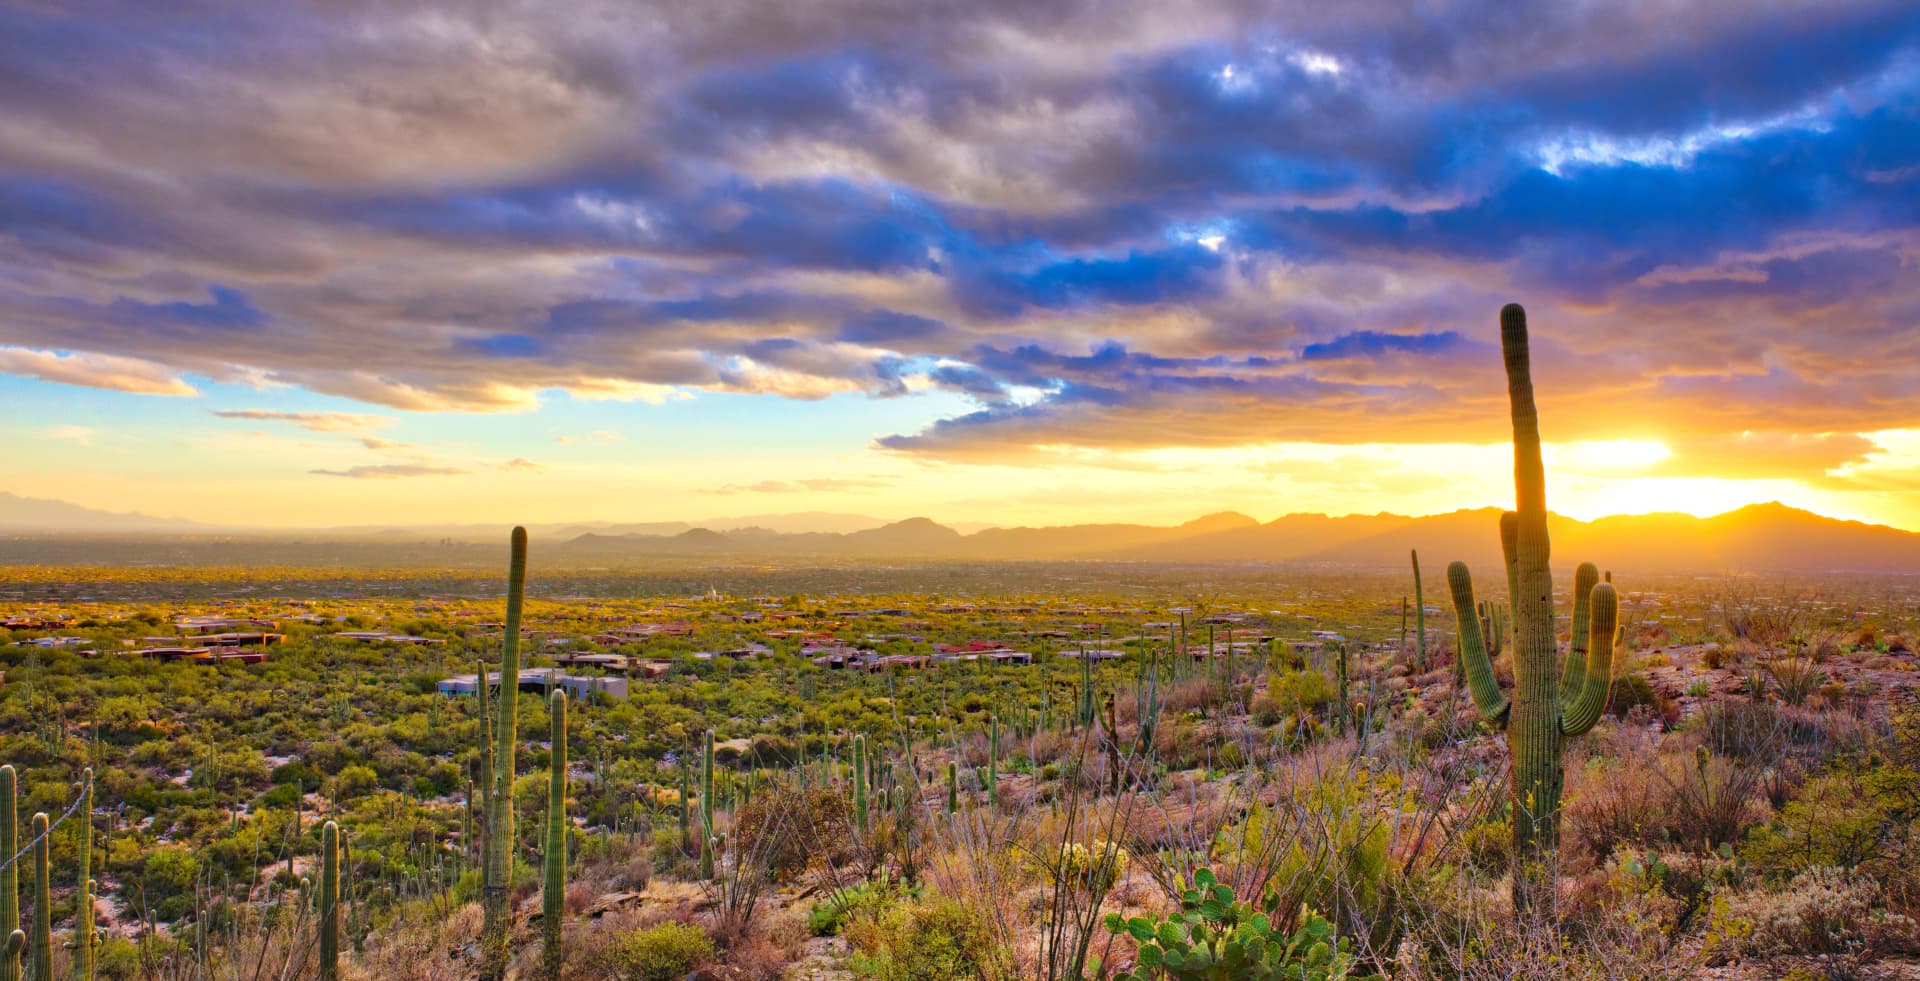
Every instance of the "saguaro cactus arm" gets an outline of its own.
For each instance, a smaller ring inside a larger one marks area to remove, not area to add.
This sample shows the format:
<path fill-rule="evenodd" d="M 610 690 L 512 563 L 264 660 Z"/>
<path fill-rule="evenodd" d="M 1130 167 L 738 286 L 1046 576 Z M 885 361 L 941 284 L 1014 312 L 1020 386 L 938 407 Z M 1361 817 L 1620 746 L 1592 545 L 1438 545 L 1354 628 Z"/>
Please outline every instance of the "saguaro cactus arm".
<path fill-rule="evenodd" d="M 1591 588 L 1589 636 L 1592 640 L 1592 652 L 1585 660 L 1585 672 L 1571 699 L 1564 705 L 1562 715 L 1562 731 L 1569 736 L 1581 735 L 1591 729 L 1603 712 L 1610 694 L 1618 608 L 1617 594 L 1611 583 L 1598 583 Z"/>
<path fill-rule="evenodd" d="M 1510 702 L 1500 688 L 1478 626 L 1474 594 L 1470 572 L 1464 562 L 1454 561 L 1448 565 L 1448 581 L 1457 619 L 1458 649 L 1457 654 L 1474 701 L 1484 717 L 1498 724 L 1503 724 L 1510 710 Z"/>
<path fill-rule="evenodd" d="M 1580 564 L 1576 570 L 1573 591 L 1573 608 L 1569 650 L 1563 669 L 1560 690 L 1560 699 L 1563 706 L 1576 696 L 1585 682 L 1590 633 L 1590 616 L 1589 609 L 1590 595 L 1599 579 L 1599 571 L 1592 562 Z"/>

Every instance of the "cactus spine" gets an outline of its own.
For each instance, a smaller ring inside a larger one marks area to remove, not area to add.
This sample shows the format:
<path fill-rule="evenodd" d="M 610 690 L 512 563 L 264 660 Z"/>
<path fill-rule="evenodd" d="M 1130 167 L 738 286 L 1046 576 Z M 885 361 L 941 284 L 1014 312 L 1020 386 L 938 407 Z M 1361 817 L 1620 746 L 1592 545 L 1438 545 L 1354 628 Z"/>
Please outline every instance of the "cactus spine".
<path fill-rule="evenodd" d="M 505 975 L 510 913 L 508 906 L 514 844 L 513 783 L 517 737 L 517 706 L 520 632 L 525 583 L 527 532 L 518 526 L 511 533 L 509 581 L 496 720 L 493 726 L 492 767 L 485 819 L 484 919 L 482 941 L 484 977 L 497 979 Z"/>
<path fill-rule="evenodd" d="M 339 830 L 335 822 L 329 820 L 323 827 L 321 837 L 321 864 L 319 888 L 320 929 L 319 944 L 319 976 L 322 981 L 338 981 L 338 965 L 340 916 L 339 911 L 340 857 Z"/>
<path fill-rule="evenodd" d="M 556 688 L 549 696 L 550 733 L 550 782 L 545 843 L 543 897 L 543 959 L 547 976 L 552 981 L 559 981 L 562 960 L 561 930 L 564 911 L 567 853 L 567 819 L 566 810 L 567 776 L 567 702 L 565 690 Z"/>
<path fill-rule="evenodd" d="M 32 844 L 34 864 L 34 908 L 29 953 L 29 968 L 33 979 L 52 979 L 52 964 L 50 858 L 50 823 L 47 815 L 42 812 L 34 814 L 31 824 Z"/>
<path fill-rule="evenodd" d="M 82 798 L 78 813 L 80 820 L 77 854 L 78 884 L 74 932 L 72 973 L 76 981 L 92 981 L 94 972 L 94 881 L 90 878 L 92 838 L 93 772 L 89 767 L 82 774 Z"/>
<path fill-rule="evenodd" d="M 703 879 L 711 880 L 714 876 L 714 858 L 713 854 L 714 834 L 713 799 L 714 791 L 713 770 L 714 732 L 710 729 L 705 732 L 701 772 L 701 825 L 700 874 Z"/>
<path fill-rule="evenodd" d="M 1559 660 L 1555 634 L 1544 479 L 1537 411 L 1534 403 L 1525 315 L 1519 304 L 1509 304 L 1501 312 L 1501 330 L 1514 436 L 1516 511 L 1503 514 L 1500 527 L 1503 551 L 1508 567 L 1514 635 L 1514 692 L 1511 700 L 1500 691 L 1478 622 L 1472 583 L 1466 564 L 1456 561 L 1448 566 L 1448 579 L 1458 626 L 1460 667 L 1482 715 L 1506 728 L 1511 763 L 1512 839 L 1518 865 L 1512 886 L 1515 905 L 1523 910 L 1551 900 L 1564 773 L 1561 753 L 1563 737 L 1582 735 L 1594 725 L 1605 706 L 1611 682 L 1618 603 L 1613 585 L 1599 582 L 1592 565 L 1583 565 L 1575 575 L 1575 647 L 1564 666 Z M 1562 680 L 1571 681 L 1575 657 L 1579 658 L 1579 679 L 1565 704 L 1562 699 Z"/>
<path fill-rule="evenodd" d="M 0 870 L 0 930 L 9 931 L 11 937 L 18 937 L 19 943 L 10 942 L 0 958 L 0 981 L 21 981 L 21 959 L 25 946 L 26 936 L 19 928 L 18 865 L 10 859 L 18 852 L 17 778 L 15 769 L 10 765 L 0 766 L 0 857 L 9 861 Z"/>

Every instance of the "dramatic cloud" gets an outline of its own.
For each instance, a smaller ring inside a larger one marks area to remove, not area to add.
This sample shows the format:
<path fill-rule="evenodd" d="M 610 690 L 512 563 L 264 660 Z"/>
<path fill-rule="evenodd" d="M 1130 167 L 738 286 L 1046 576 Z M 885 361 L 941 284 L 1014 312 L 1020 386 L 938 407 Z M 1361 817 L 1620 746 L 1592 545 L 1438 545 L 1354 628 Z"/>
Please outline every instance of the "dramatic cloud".
<path fill-rule="evenodd" d="M 1273 443 L 1452 442 L 1501 438 L 1495 311 L 1510 298 L 1530 306 L 1553 439 L 1663 438 L 1674 451 L 1660 473 L 1809 477 L 1859 463 L 1859 434 L 1914 425 L 1920 396 L 1920 29 L 1910 0 L 1785 0 L 1759 15 L 1733 1 L 1442 5 L 1411 16 L 1403 3 L 1269 4 L 1232 0 L 992 0 L 942 11 L 850 1 L 518 6 L 263 3 L 238 14 L 107 0 L 7 8 L 0 24 L 0 372 L 137 393 L 193 395 L 183 376 L 290 386 L 408 412 L 527 412 L 550 398 L 662 402 L 709 391 L 794 399 L 935 397 L 958 408 L 881 431 L 876 446 L 927 460 L 1051 461 L 1061 453 Z M 364 431 L 280 413 L 258 416 L 331 432 Z"/>
<path fill-rule="evenodd" d="M 461 475 L 470 472 L 461 468 L 423 464 L 387 464 L 383 465 L 359 465 L 344 470 L 314 469 L 311 474 L 356 479 L 393 479 Z"/>
<path fill-rule="evenodd" d="M 219 418 L 253 420 L 284 421 L 315 432 L 332 433 L 355 433 L 390 424 L 392 419 L 384 416 L 361 414 L 270 411 L 257 409 L 239 410 L 215 410 L 211 413 Z M 380 440 L 368 439 L 363 441 L 372 449 L 392 445 Z"/>
<path fill-rule="evenodd" d="M 143 394 L 175 396 L 191 396 L 197 394 L 196 390 L 163 365 L 142 359 L 83 352 L 66 353 L 0 346 L 0 373 L 26 376 L 57 383 Z"/>

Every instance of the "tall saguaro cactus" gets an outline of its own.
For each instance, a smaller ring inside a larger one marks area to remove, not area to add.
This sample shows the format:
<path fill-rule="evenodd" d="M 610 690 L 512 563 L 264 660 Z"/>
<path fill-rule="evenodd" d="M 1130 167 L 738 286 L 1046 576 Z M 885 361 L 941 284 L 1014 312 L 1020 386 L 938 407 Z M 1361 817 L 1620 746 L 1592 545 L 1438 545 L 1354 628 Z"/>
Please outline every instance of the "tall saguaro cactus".
<path fill-rule="evenodd" d="M 484 977 L 500 979 L 506 970 L 510 911 L 508 904 L 514 846 L 513 784 L 517 739 L 517 708 L 520 633 L 526 573 L 527 533 L 523 527 L 514 528 L 511 535 L 508 591 L 496 718 L 492 727 L 492 766 L 485 818 L 484 920 L 482 941 Z M 483 673 L 480 684 L 487 684 Z"/>
<path fill-rule="evenodd" d="M 91 868 L 93 789 L 94 771 L 89 767 L 82 774 L 81 802 L 78 809 L 79 827 L 76 858 L 78 871 L 73 947 L 72 974 L 75 981 L 94 981 L 94 882 L 90 877 Z"/>
<path fill-rule="evenodd" d="M 551 743 L 549 799 L 546 820 L 543 895 L 543 963 L 549 981 L 559 981 L 562 963 L 561 930 L 564 911 L 567 853 L 567 701 L 564 689 L 557 688 L 549 694 L 550 738 Z"/>
<path fill-rule="evenodd" d="M 20 944 L 8 944 L 5 950 L 0 950 L 0 981 L 21 981 L 21 958 L 24 951 L 26 936 L 19 928 L 18 864 L 10 860 L 18 851 L 17 778 L 15 769 L 10 765 L 0 766 L 0 858 L 8 861 L 0 871 L 0 931 L 20 938 Z"/>
<path fill-rule="evenodd" d="M 32 846 L 34 865 L 34 909 L 29 949 L 29 968 L 31 977 L 36 980 L 53 978 L 50 864 L 50 824 L 48 816 L 43 812 L 34 814 L 31 822 Z"/>
<path fill-rule="evenodd" d="M 714 787 L 713 772 L 714 732 L 710 729 L 705 732 L 701 774 L 700 804 L 701 808 L 701 827 L 700 874 L 703 879 L 711 880 L 714 876 Z"/>
<path fill-rule="evenodd" d="M 320 919 L 319 930 L 319 976 L 322 981 L 337 981 L 338 971 L 340 920 L 340 847 L 339 829 L 335 822 L 329 821 L 322 827 L 320 881 L 318 886 Z"/>
<path fill-rule="evenodd" d="M 1550 899 L 1557 848 L 1563 774 L 1562 739 L 1591 730 L 1604 708 L 1611 684 L 1618 599 L 1611 583 L 1596 583 L 1599 574 L 1591 564 L 1583 564 L 1575 575 L 1574 642 L 1564 665 L 1556 643 L 1549 541 L 1538 417 L 1533 395 L 1525 314 L 1518 304 L 1508 304 L 1501 312 L 1502 345 L 1508 382 L 1514 440 L 1516 510 L 1501 516 L 1502 548 L 1508 569 L 1513 637 L 1514 692 L 1511 700 L 1500 690 L 1479 624 L 1470 572 L 1462 561 L 1449 564 L 1448 581 L 1457 620 L 1460 664 L 1477 707 L 1486 718 L 1504 726 L 1511 758 L 1512 842 L 1519 867 L 1512 885 L 1516 907 L 1526 908 Z"/>

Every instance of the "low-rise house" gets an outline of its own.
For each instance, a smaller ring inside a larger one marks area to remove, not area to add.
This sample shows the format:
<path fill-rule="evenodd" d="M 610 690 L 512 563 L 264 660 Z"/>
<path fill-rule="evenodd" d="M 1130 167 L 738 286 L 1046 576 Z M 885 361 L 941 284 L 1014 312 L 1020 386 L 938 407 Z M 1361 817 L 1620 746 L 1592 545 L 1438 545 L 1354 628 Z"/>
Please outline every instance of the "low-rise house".
<path fill-rule="evenodd" d="M 381 631 L 347 631 L 332 634 L 333 637 L 367 644 L 388 643 L 417 646 L 435 646 L 444 644 L 445 640 L 421 637 L 400 633 Z"/>
<path fill-rule="evenodd" d="M 518 678 L 518 687 L 521 691 L 542 692 L 555 688 L 565 689 L 569 698 L 583 700 L 596 693 L 620 700 L 629 696 L 628 680 L 624 677 L 579 675 L 565 673 L 556 668 L 535 668 L 520 671 Z M 478 674 L 467 674 L 444 679 L 437 686 L 438 693 L 447 697 L 474 696 L 480 682 Z M 485 677 L 490 691 L 497 690 L 503 681 L 500 672 L 489 672 Z"/>

